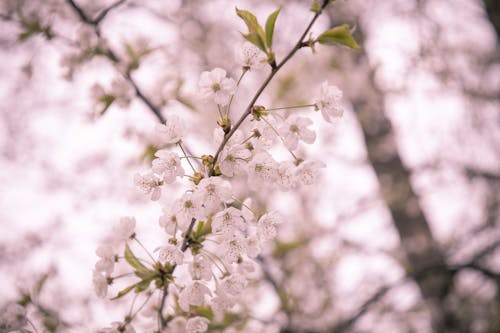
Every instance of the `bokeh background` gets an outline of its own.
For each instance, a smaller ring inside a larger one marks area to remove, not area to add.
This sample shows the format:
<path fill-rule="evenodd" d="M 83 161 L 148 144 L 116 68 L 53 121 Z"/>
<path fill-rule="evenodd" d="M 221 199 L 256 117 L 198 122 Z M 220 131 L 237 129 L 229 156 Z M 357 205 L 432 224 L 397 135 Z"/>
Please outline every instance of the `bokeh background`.
<path fill-rule="evenodd" d="M 500 2 L 495 0 L 336 0 L 313 29 L 314 36 L 337 24 L 350 23 L 362 50 L 318 46 L 315 53 L 305 48 L 288 63 L 262 98 L 260 104 L 293 105 L 311 102 L 323 80 L 338 85 L 344 92 L 345 116 L 332 125 L 314 119 L 319 137 L 314 146 L 303 147 L 301 154 L 327 163 L 318 185 L 293 192 L 253 193 L 260 205 L 282 209 L 286 217 L 276 242 L 268 246 L 261 259 L 262 272 L 261 283 L 251 296 L 252 302 L 267 305 L 253 310 L 264 326 L 284 332 L 500 332 Z M 162 240 L 157 227 L 162 204 L 152 202 L 133 186 L 133 174 L 149 167 L 153 126 L 167 113 L 177 113 L 189 120 L 187 144 L 195 154 L 216 151 L 211 136 L 217 114 L 198 98 L 196 88 L 200 72 L 221 66 L 236 78 L 240 73 L 232 58 L 246 28 L 235 14 L 234 7 L 249 9 L 261 20 L 281 5 L 275 36 L 277 58 L 291 49 L 311 16 L 310 1 L 147 0 L 109 1 L 86 0 L 72 1 L 3 0 L 0 4 L 0 201 L 0 307 L 9 300 L 23 303 L 42 332 L 91 332 L 119 318 L 128 303 L 100 301 L 92 291 L 92 269 L 97 258 L 94 251 L 120 216 L 137 216 L 139 231 L 153 249 Z M 234 106 L 242 110 L 266 74 L 266 70 L 252 72 L 239 92 Z M 98 99 L 99 88 L 114 97 L 114 101 Z"/>

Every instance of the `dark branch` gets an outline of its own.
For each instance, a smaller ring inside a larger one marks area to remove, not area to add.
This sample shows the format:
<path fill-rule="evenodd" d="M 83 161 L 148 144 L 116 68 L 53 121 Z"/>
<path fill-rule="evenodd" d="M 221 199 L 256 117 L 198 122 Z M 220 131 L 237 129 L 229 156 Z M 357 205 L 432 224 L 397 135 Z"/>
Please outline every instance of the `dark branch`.
<path fill-rule="evenodd" d="M 458 265 L 452 267 L 452 270 L 456 273 L 464 269 L 470 269 L 479 272 L 485 276 L 490 278 L 498 282 L 500 282 L 500 273 L 496 272 L 477 263 L 471 262 L 467 263 Z"/>
<path fill-rule="evenodd" d="M 100 23 L 106 16 L 110 11 L 118 7 L 126 2 L 126 0 L 119 0 L 108 7 L 102 10 L 95 19 L 94 21 L 96 25 L 100 24 Z"/>
<path fill-rule="evenodd" d="M 396 285 L 388 285 L 380 288 L 368 299 L 361 305 L 356 313 L 350 318 L 343 321 L 335 326 L 330 332 L 333 333 L 340 333 L 344 332 L 350 328 L 351 326 L 355 324 L 357 320 L 365 314 L 370 308 L 373 305 L 383 298 L 387 293 L 391 289 Z"/>
<path fill-rule="evenodd" d="M 486 171 L 479 170 L 467 167 L 465 169 L 466 175 L 470 178 L 482 178 L 491 181 L 500 181 L 500 171 L 499 173 L 495 173 Z"/>
<path fill-rule="evenodd" d="M 154 105 L 152 103 L 143 93 L 138 86 L 129 73 L 125 74 L 124 75 L 124 76 L 128 82 L 132 85 L 135 91 L 136 96 L 147 105 L 147 106 L 150 110 L 156 117 L 161 123 L 165 123 L 165 119 L 162 114 L 160 110 Z"/>
<path fill-rule="evenodd" d="M 95 21 L 90 18 L 81 8 L 81 7 L 76 4 L 73 0 L 66 0 L 66 1 L 83 22 L 90 25 L 96 25 Z"/>

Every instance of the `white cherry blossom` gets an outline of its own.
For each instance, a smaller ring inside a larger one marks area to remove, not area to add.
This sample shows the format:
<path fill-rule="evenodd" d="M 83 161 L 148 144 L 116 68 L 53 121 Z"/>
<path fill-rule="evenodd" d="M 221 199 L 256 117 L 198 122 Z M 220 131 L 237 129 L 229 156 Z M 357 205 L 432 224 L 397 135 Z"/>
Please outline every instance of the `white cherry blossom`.
<path fill-rule="evenodd" d="M 174 152 L 169 151 L 165 149 L 161 149 L 163 150 L 159 150 L 154 154 L 157 158 L 152 161 L 152 169 L 155 173 L 163 175 L 163 180 L 166 184 L 170 184 L 175 181 L 177 176 L 182 177 L 185 172 L 183 168 L 178 154 Z"/>
<path fill-rule="evenodd" d="M 210 322 L 207 318 L 198 316 L 196 316 L 188 319 L 186 325 L 186 332 L 189 333 L 202 333 L 207 331 L 209 322 Z"/>
<path fill-rule="evenodd" d="M 231 78 L 226 77 L 226 71 L 220 68 L 216 68 L 211 71 L 206 71 L 201 74 L 199 82 L 200 94 L 205 99 L 212 99 L 215 103 L 223 106 L 228 104 L 231 96 L 235 92 L 236 86 L 236 82 Z"/>
<path fill-rule="evenodd" d="M 259 121 L 253 122 L 250 132 L 254 137 L 250 140 L 255 149 L 259 149 L 266 150 L 271 148 L 273 144 L 277 141 L 278 137 L 274 129 L 273 128 L 279 127 L 280 121 L 277 121 L 276 118 L 269 114 L 266 118 L 267 122 Z"/>
<path fill-rule="evenodd" d="M 98 271 L 94 270 L 93 273 L 93 282 L 94 290 L 96 294 L 99 298 L 103 298 L 106 297 L 107 293 L 108 285 L 108 277 L 104 274 Z"/>
<path fill-rule="evenodd" d="M 316 108 L 321 111 L 323 117 L 327 122 L 331 122 L 333 117 L 334 118 L 343 116 L 344 109 L 341 103 L 341 99 L 343 95 L 341 90 L 335 85 L 331 85 L 326 81 L 322 83 L 322 84 L 319 96 L 315 104 Z"/>
<path fill-rule="evenodd" d="M 232 296 L 236 296 L 240 295 L 248 283 L 246 278 L 243 275 L 235 273 L 237 274 L 232 274 L 222 280 L 218 287 L 218 292 L 222 292 Z"/>
<path fill-rule="evenodd" d="M 258 267 L 258 264 L 254 261 L 249 259 L 245 259 L 240 264 L 239 262 L 237 271 L 241 274 L 248 277 L 255 276 L 255 273 L 257 273 L 257 271 L 256 267 Z"/>
<path fill-rule="evenodd" d="M 296 167 L 294 163 L 290 161 L 284 161 L 279 163 L 279 166 L 277 170 L 277 178 L 276 183 L 281 190 L 286 191 L 296 188 L 298 184 L 298 180 L 296 174 Z"/>
<path fill-rule="evenodd" d="M 221 172 L 224 176 L 231 177 L 235 175 L 239 175 L 244 173 L 249 159 L 251 156 L 251 152 L 243 145 L 239 144 L 228 147 L 225 147 L 222 151 L 220 155 L 220 161 L 219 165 Z"/>
<path fill-rule="evenodd" d="M 135 231 L 136 221 L 134 217 L 122 217 L 119 222 L 118 224 L 113 227 L 113 236 L 117 242 L 125 242 L 129 240 L 135 233 Z"/>
<path fill-rule="evenodd" d="M 297 167 L 296 172 L 297 177 L 300 182 L 305 185 L 312 185 L 318 178 L 320 173 L 320 169 L 326 167 L 326 164 L 320 161 L 313 160 L 315 161 L 307 161 L 303 162 Z"/>
<path fill-rule="evenodd" d="M 186 333 L 186 323 L 187 321 L 185 317 L 178 316 L 169 321 L 165 333 Z"/>
<path fill-rule="evenodd" d="M 212 224 L 212 231 L 215 233 L 221 233 L 225 235 L 231 236 L 238 230 L 244 229 L 245 225 L 241 211 L 233 207 L 230 207 L 219 212 L 213 217 Z"/>
<path fill-rule="evenodd" d="M 217 321 L 221 321 L 223 319 L 225 312 L 231 309 L 235 304 L 235 300 L 227 295 L 223 293 L 221 293 L 212 299 L 210 305 L 214 314 L 215 318 Z"/>
<path fill-rule="evenodd" d="M 158 261 L 163 264 L 167 263 L 167 262 L 171 265 L 181 265 L 183 262 L 184 258 L 184 254 L 177 246 L 170 244 L 163 247 L 158 248 Z"/>
<path fill-rule="evenodd" d="M 246 246 L 246 242 L 244 238 L 240 236 L 233 235 L 231 238 L 225 238 L 221 245 L 220 249 L 221 255 L 224 257 L 222 258 L 226 263 L 231 264 L 237 261 L 239 257 L 245 254 L 247 250 Z"/>
<path fill-rule="evenodd" d="M 260 242 L 259 237 L 256 236 L 258 235 L 251 235 L 245 238 L 246 242 L 247 255 L 251 258 L 256 258 L 261 252 Z"/>
<path fill-rule="evenodd" d="M 97 248 L 96 253 L 100 258 L 95 265 L 95 271 L 106 273 L 104 274 L 109 275 L 113 272 L 115 261 L 115 256 L 116 256 L 114 247 L 110 245 L 101 245 Z"/>
<path fill-rule="evenodd" d="M 278 131 L 282 137 L 285 145 L 289 150 L 295 150 L 298 146 L 299 139 L 306 143 L 311 144 L 315 142 L 316 136 L 315 132 L 307 128 L 309 126 L 313 124 L 312 120 L 310 118 L 298 116 L 291 116 L 280 126 Z"/>
<path fill-rule="evenodd" d="M 142 174 L 136 173 L 134 176 L 134 184 L 145 194 L 151 194 L 151 200 L 156 201 L 161 197 L 161 188 L 162 182 L 161 177 L 151 171 L 149 171 Z"/>
<path fill-rule="evenodd" d="M 173 209 L 177 218 L 178 226 L 182 231 L 186 230 L 190 223 L 193 218 L 198 219 L 204 217 L 204 209 L 198 201 L 194 196 L 192 192 L 186 192 L 180 199 L 176 200 L 174 204 Z"/>
<path fill-rule="evenodd" d="M 175 115 L 168 115 L 164 118 L 166 118 L 165 124 L 157 124 L 155 128 L 155 137 L 159 144 L 173 144 L 177 143 L 181 140 L 185 130 L 185 125 L 181 118 Z"/>
<path fill-rule="evenodd" d="M 235 57 L 236 63 L 242 67 L 247 70 L 260 69 L 264 67 L 266 63 L 266 55 L 258 48 L 249 42 L 245 41 L 242 45 L 237 45 L 235 49 Z"/>
<path fill-rule="evenodd" d="M 202 254 L 198 254 L 193 257 L 193 261 L 189 265 L 189 271 L 191 275 L 194 280 L 203 280 L 207 281 L 211 280 L 212 276 L 212 272 L 211 268 L 212 264 L 210 260 L 206 256 Z"/>
<path fill-rule="evenodd" d="M 279 224 L 283 222 L 282 216 L 276 211 L 272 211 L 263 215 L 257 222 L 257 231 L 260 238 L 264 240 L 269 240 L 275 238 L 277 234 L 276 228 L 276 224 Z"/>
<path fill-rule="evenodd" d="M 221 204 L 230 201 L 232 197 L 232 191 L 231 186 L 229 182 L 225 181 L 219 177 L 210 177 L 202 179 L 197 188 L 195 192 L 195 196 L 198 201 L 203 204 L 207 212 L 212 212 L 218 208 Z"/>
<path fill-rule="evenodd" d="M 247 168 L 248 174 L 248 182 L 249 186 L 253 189 L 258 189 L 263 186 L 265 187 L 271 186 L 275 181 L 277 177 L 277 172 L 278 164 L 267 151 L 261 151 L 257 153 L 249 163 Z"/>
<path fill-rule="evenodd" d="M 209 296 L 213 294 L 207 286 L 203 284 L 198 281 L 194 281 L 181 291 L 179 295 L 179 306 L 185 311 L 189 311 L 189 306 L 191 305 L 196 306 L 200 306 L 204 304 L 205 300 L 205 296 Z"/>
<path fill-rule="evenodd" d="M 159 221 L 159 225 L 165 229 L 166 233 L 170 235 L 175 236 L 175 232 L 178 227 L 177 216 L 176 214 L 170 211 L 164 210 L 164 214 L 160 217 Z"/>

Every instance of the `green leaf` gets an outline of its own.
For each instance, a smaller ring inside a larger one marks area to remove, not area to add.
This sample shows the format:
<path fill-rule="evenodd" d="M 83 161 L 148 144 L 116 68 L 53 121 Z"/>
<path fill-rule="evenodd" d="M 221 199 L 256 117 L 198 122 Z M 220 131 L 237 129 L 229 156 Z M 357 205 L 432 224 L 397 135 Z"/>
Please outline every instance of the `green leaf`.
<path fill-rule="evenodd" d="M 242 34 L 245 39 L 256 46 L 264 52 L 266 52 L 266 47 L 264 42 L 259 36 L 257 33 L 251 33 L 247 34 Z"/>
<path fill-rule="evenodd" d="M 120 298 L 124 296 L 134 289 L 137 285 L 136 283 L 125 288 L 119 292 L 118 293 L 116 297 L 111 298 L 111 300 L 115 300 Z"/>
<path fill-rule="evenodd" d="M 300 248 L 304 246 L 304 242 L 299 240 L 295 240 L 297 241 L 284 242 L 276 241 L 274 245 L 274 249 L 273 254 L 276 257 L 283 257 L 287 254 L 292 251 Z"/>
<path fill-rule="evenodd" d="M 146 272 L 136 271 L 134 273 L 135 275 L 144 280 L 147 279 L 152 279 L 156 277 L 158 275 L 156 271 L 150 270 Z"/>
<path fill-rule="evenodd" d="M 141 157 L 141 160 L 144 161 L 151 161 L 155 159 L 155 154 L 158 150 L 158 148 L 151 144 L 145 148 L 144 152 Z"/>
<path fill-rule="evenodd" d="M 334 45 L 338 44 L 343 45 L 350 47 L 354 49 L 361 49 L 357 43 L 351 35 L 349 25 L 345 24 L 333 28 L 323 33 L 317 38 L 317 42 L 324 45 Z"/>
<path fill-rule="evenodd" d="M 147 289 L 152 281 L 152 279 L 145 279 L 136 284 L 135 291 L 137 293 L 139 293 Z"/>
<path fill-rule="evenodd" d="M 281 8 L 280 8 L 274 12 L 270 15 L 266 21 L 265 27 L 266 39 L 266 43 L 268 47 L 270 50 L 272 49 L 273 37 L 275 25 L 276 20 L 280 12 Z"/>
<path fill-rule="evenodd" d="M 138 57 L 138 56 L 135 50 L 131 44 L 127 42 L 124 42 L 125 46 L 126 52 L 129 57 L 129 58 L 133 59 L 137 59 Z"/>
<path fill-rule="evenodd" d="M 147 267 L 143 265 L 140 261 L 133 253 L 128 245 L 129 244 L 126 244 L 124 254 L 124 256 L 127 262 L 136 270 L 141 273 L 146 273 L 144 274 L 151 272 Z"/>
<path fill-rule="evenodd" d="M 240 10 L 236 7 L 235 9 L 237 14 L 245 23 L 248 29 L 248 34 L 242 34 L 247 40 L 255 45 L 260 49 L 266 52 L 266 39 L 265 34 L 263 29 L 258 22 L 257 18 L 251 12 L 244 10 Z"/>
<path fill-rule="evenodd" d="M 212 309 L 208 306 L 195 306 L 197 307 L 192 306 L 195 313 L 199 316 L 204 317 L 212 321 L 214 318 L 214 314 Z"/>

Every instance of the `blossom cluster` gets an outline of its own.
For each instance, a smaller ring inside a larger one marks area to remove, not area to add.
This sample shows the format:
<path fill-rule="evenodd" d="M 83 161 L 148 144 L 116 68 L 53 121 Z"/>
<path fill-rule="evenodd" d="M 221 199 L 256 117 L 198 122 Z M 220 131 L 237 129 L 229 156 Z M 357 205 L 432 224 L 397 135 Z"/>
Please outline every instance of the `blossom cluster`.
<path fill-rule="evenodd" d="M 166 122 L 155 127 L 155 140 L 162 148 L 156 151 L 149 171 L 136 174 L 134 182 L 141 191 L 155 201 L 162 197 L 162 189 L 178 181 L 185 186 L 179 197 L 165 204 L 159 224 L 165 234 L 165 243 L 157 247 L 153 254 L 147 252 L 151 260 L 139 259 L 131 249 L 134 242 L 147 251 L 136 235 L 134 217 L 124 217 L 114 229 L 112 240 L 97 249 L 98 261 L 95 266 L 93 280 L 97 295 L 104 298 L 108 293 L 108 286 L 124 274 L 113 275 L 118 263 L 126 262 L 140 280 L 119 292 L 115 298 L 119 298 L 133 290 L 137 293 L 145 292 L 148 309 L 158 316 L 158 332 L 177 332 L 200 333 L 207 331 L 213 325 L 228 327 L 227 313 L 237 311 L 240 298 L 245 289 L 257 277 L 258 265 L 255 259 L 259 256 L 265 243 L 276 238 L 278 224 L 286 222 L 278 211 L 258 211 L 252 207 L 252 194 L 273 189 L 288 191 L 316 182 L 325 164 L 318 160 L 307 160 L 297 156 L 300 145 L 314 143 L 317 138 L 309 111 L 319 111 L 327 122 L 342 115 L 341 92 L 338 88 L 325 82 L 321 87 L 317 98 L 308 105 L 274 108 L 269 108 L 259 105 L 250 105 L 247 114 L 240 115 L 240 121 L 232 124 L 231 104 L 244 75 L 248 72 L 262 67 L 267 58 L 259 49 L 247 42 L 238 51 L 236 59 L 243 71 L 239 81 L 228 76 L 226 70 L 218 68 L 200 74 L 198 95 L 208 103 L 212 103 L 218 114 L 218 121 L 214 125 L 213 140 L 218 147 L 216 153 L 190 157 L 184 148 L 187 132 L 183 119 L 176 115 L 166 114 Z M 136 332 L 133 326 L 134 316 L 128 316 L 121 322 L 114 322 L 111 327 L 101 330 L 106 333 L 125 332 Z M 234 187 L 244 182 L 248 185 L 250 197 L 238 198 Z M 290 159 L 278 160 L 280 149 L 289 152 Z M 163 295 L 156 302 L 148 299 L 155 293 Z"/>

